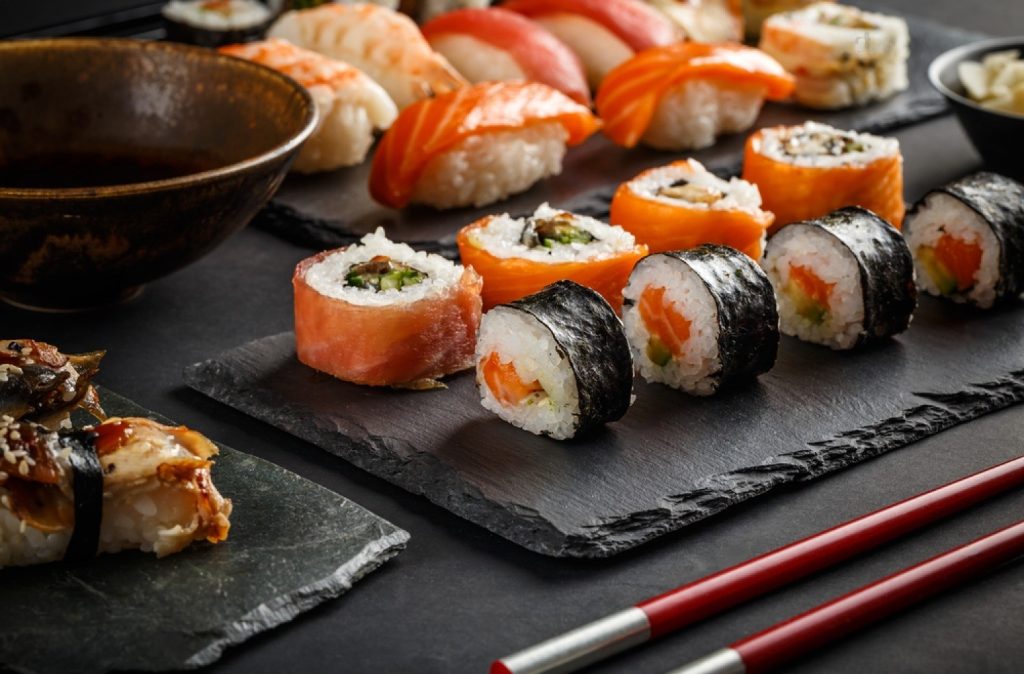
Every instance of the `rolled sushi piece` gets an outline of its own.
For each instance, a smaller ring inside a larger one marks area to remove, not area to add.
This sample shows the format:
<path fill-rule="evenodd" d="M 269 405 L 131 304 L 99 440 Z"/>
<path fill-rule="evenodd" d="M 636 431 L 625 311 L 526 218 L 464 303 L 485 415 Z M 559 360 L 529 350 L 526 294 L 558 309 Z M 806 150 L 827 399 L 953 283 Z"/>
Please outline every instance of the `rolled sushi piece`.
<path fill-rule="evenodd" d="M 478 84 L 419 102 L 405 109 L 383 137 L 374 156 L 369 185 L 372 198 L 385 205 L 399 209 L 413 202 L 440 208 L 486 205 L 527 189 L 542 178 L 560 173 L 566 147 L 581 143 L 599 128 L 599 122 L 588 109 L 544 84 L 519 82 L 493 82 Z"/>
<path fill-rule="evenodd" d="M 848 349 L 884 340 L 905 330 L 909 325 L 917 300 L 913 261 L 908 247 L 900 233 L 870 211 L 857 207 L 847 207 L 821 218 L 789 225 L 769 239 L 763 266 L 776 291 L 782 332 L 807 341 L 825 345 L 837 350 Z"/>
<path fill-rule="evenodd" d="M 909 57 L 909 34 L 906 22 L 902 18 L 864 11 L 857 8 L 830 2 L 819 2 L 803 9 L 774 15 L 764 22 L 759 47 L 776 58 L 790 72 L 796 75 L 795 100 L 804 106 L 820 109 L 836 109 L 863 105 L 888 98 L 908 88 L 907 62 Z"/>
<path fill-rule="evenodd" d="M 766 209 L 775 214 L 775 220 L 769 234 L 790 223 L 824 216 L 841 207 L 854 205 L 869 209 L 898 229 L 902 224 L 905 211 L 903 192 L 903 161 L 897 139 L 835 129 L 826 125 L 810 121 L 801 125 L 764 128 L 750 135 L 746 143 L 742 178 L 758 186 Z"/>
<path fill-rule="evenodd" d="M 459 89 L 468 82 L 439 54 L 432 49 L 415 24 L 408 16 L 381 6 L 363 3 L 345 4 L 332 3 L 313 8 L 286 12 L 269 28 L 268 37 L 284 39 L 296 45 L 344 62 L 362 71 L 381 85 L 400 109 L 422 99 Z"/>
<path fill-rule="evenodd" d="M 577 102 L 589 106 L 590 94 L 582 64 L 574 52 L 556 37 L 538 24 L 519 14 L 499 8 L 483 9 L 463 9 L 440 15 L 422 27 L 423 33 L 433 48 L 445 57 L 470 82 L 523 80 L 543 83 L 565 94 Z"/>
<path fill-rule="evenodd" d="M 709 172 L 697 160 L 687 159 L 645 171 L 617 188 L 610 207 L 610 222 L 631 232 L 640 244 L 646 244 L 653 253 L 694 248 L 706 242 L 734 247 L 757 261 L 762 257 L 766 234 L 773 221 L 773 214 L 761 209 L 761 196 L 756 186 L 738 178 L 724 180 Z"/>
<path fill-rule="evenodd" d="M 642 52 L 613 69 L 603 81 L 596 97 L 596 106 L 603 123 L 603 131 L 614 143 L 631 148 L 641 142 L 659 149 L 677 151 L 703 148 L 712 145 L 720 134 L 744 131 L 752 126 L 765 100 L 777 100 L 787 98 L 793 89 L 793 78 L 772 58 L 759 50 L 737 44 L 685 42 Z"/>
<path fill-rule="evenodd" d="M 462 262 L 476 270 L 484 279 L 483 300 L 484 310 L 523 298 L 559 280 L 571 280 L 597 291 L 617 312 L 621 309 L 623 288 L 635 263 L 649 252 L 647 247 L 637 244 L 632 234 L 617 226 L 611 226 L 592 218 L 552 208 L 546 203 L 538 207 L 533 215 L 525 218 L 514 218 L 507 214 L 487 216 L 459 230 L 457 241 Z"/>
<path fill-rule="evenodd" d="M 99 554 L 138 549 L 161 557 L 181 551 L 195 541 L 219 542 L 228 538 L 232 501 L 223 498 L 215 487 L 210 473 L 217 447 L 198 432 L 182 427 L 170 427 L 142 418 L 113 418 L 82 431 L 57 433 L 33 423 L 0 416 L 0 567 L 28 565 L 62 560 L 85 561 Z"/>
<path fill-rule="evenodd" d="M 682 36 L 690 40 L 699 42 L 742 41 L 744 36 L 744 22 L 742 0 L 645 0 L 660 11 L 676 24 Z"/>
<path fill-rule="evenodd" d="M 274 15 L 267 5 L 257 0 L 171 0 L 161 9 L 168 40 L 212 48 L 223 45 L 261 39 L 271 22 Z"/>
<path fill-rule="evenodd" d="M 296 350 L 301 363 L 346 381 L 367 385 L 425 389 L 441 387 L 438 378 L 473 367 L 473 357 L 481 311 L 481 278 L 471 269 L 466 269 L 440 256 L 416 251 L 407 245 L 389 241 L 381 228 L 363 238 L 360 244 L 320 253 L 298 263 L 293 278 Z"/>
<path fill-rule="evenodd" d="M 56 346 L 30 339 L 11 339 L 0 341 L 0 416 L 38 423 L 51 430 L 70 427 L 70 412 L 80 408 L 101 419 L 105 418 L 97 393 L 91 382 L 98 370 L 104 351 L 98 351 L 76 355 L 63 354 Z"/>
<path fill-rule="evenodd" d="M 476 352 L 476 378 L 483 406 L 511 424 L 530 432 L 560 440 L 569 439 L 621 418 L 631 406 L 634 374 L 629 346 L 620 321 L 606 301 L 594 291 L 571 281 L 559 281 L 530 296 L 495 308 L 483 316 Z"/>
<path fill-rule="evenodd" d="M 779 320 L 773 288 L 764 272 L 750 257 L 730 247 L 717 245 L 703 245 L 691 250 L 652 254 L 637 263 L 624 292 L 623 322 L 637 368 L 646 380 L 665 384 L 695 395 L 712 395 L 722 388 L 751 380 L 772 368 L 776 360 L 779 338 Z"/>
<path fill-rule="evenodd" d="M 537 22 L 570 47 L 582 61 L 591 90 L 596 90 L 606 74 L 618 65 L 644 50 L 674 43 L 682 37 L 669 19 L 653 8 L 636 0 L 509 0 L 501 4 L 503 9 L 519 13 Z"/>
<path fill-rule="evenodd" d="M 904 234 L 914 258 L 919 285 L 928 293 L 960 303 L 969 303 L 984 309 L 1016 299 L 1024 292 L 1024 185 L 1004 176 L 988 172 L 978 172 L 930 192 L 909 211 L 904 228 Z"/>
<path fill-rule="evenodd" d="M 375 131 L 389 128 L 398 114 L 397 107 L 382 87 L 356 68 L 278 39 L 221 47 L 221 52 L 265 65 L 288 75 L 307 88 L 315 101 L 320 117 L 319 126 L 302 147 L 292 166 L 292 170 L 302 173 L 328 171 L 361 163 L 365 158 L 375 138 Z"/>
<path fill-rule="evenodd" d="M 760 35 L 764 21 L 775 14 L 797 10 L 820 1 L 818 0 L 742 0 L 746 38 L 755 44 Z"/>

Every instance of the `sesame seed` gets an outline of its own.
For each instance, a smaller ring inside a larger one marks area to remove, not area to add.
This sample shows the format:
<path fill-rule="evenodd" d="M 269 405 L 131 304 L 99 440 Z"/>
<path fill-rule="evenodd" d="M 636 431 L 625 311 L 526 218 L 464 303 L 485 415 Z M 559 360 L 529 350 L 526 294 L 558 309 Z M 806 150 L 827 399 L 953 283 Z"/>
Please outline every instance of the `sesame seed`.
<path fill-rule="evenodd" d="M 23 460 L 23 461 L 19 462 L 18 467 L 18 472 L 23 476 L 27 476 L 29 473 L 29 466 L 27 462 Z"/>
<path fill-rule="evenodd" d="M 16 441 L 21 440 L 21 435 L 19 431 L 17 430 L 13 430 L 9 433 L 9 437 L 11 441 L 12 440 Z"/>

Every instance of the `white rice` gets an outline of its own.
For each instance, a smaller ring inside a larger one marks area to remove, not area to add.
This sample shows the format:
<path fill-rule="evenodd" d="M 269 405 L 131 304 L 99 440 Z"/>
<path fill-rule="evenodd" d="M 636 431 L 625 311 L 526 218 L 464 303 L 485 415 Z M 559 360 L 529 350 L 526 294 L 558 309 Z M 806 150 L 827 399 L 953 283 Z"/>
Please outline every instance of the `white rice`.
<path fill-rule="evenodd" d="M 798 166 L 813 167 L 862 166 L 899 153 L 899 142 L 894 138 L 882 137 L 871 134 L 840 130 L 825 124 L 809 121 L 797 126 L 767 128 L 763 130 L 760 153 L 774 160 Z M 848 141 L 862 145 L 864 150 L 845 152 L 838 154 L 829 151 L 831 141 L 840 142 Z"/>
<path fill-rule="evenodd" d="M 927 196 L 923 204 L 908 216 L 904 224 L 903 232 L 913 256 L 919 286 L 932 295 L 947 297 L 958 303 L 970 303 L 983 308 L 990 308 L 996 300 L 996 288 L 999 278 L 999 266 L 1001 250 L 998 240 L 986 221 L 974 210 L 951 195 L 941 192 L 933 192 Z M 947 295 L 942 293 L 937 282 L 930 274 L 920 258 L 921 247 L 934 247 L 944 233 L 965 242 L 981 244 L 982 254 L 979 267 L 973 276 L 975 284 L 965 291 L 955 290 Z"/>
<path fill-rule="evenodd" d="M 0 486 L 0 567 L 29 565 L 54 561 L 62 558 L 71 536 L 71 531 L 47 533 L 23 524 L 21 519 L 6 507 L 7 490 Z"/>
<path fill-rule="evenodd" d="M 440 208 L 467 206 L 481 207 L 526 190 L 541 179 L 560 173 L 568 135 L 561 123 L 554 121 L 534 125 L 521 129 L 483 133 L 465 139 L 428 162 L 414 188 L 412 201 Z"/>
<path fill-rule="evenodd" d="M 541 322 L 527 313 L 500 306 L 484 315 L 481 323 L 476 353 L 478 366 L 476 375 L 482 405 L 506 421 L 529 432 L 558 439 L 571 438 L 576 432 L 579 422 L 579 397 L 575 375 L 568 359 L 560 350 L 551 333 Z M 498 353 L 502 363 L 512 362 L 521 381 L 527 382 L 538 381 L 545 391 L 530 397 L 515 406 L 505 405 L 497 399 L 484 380 L 481 363 L 493 353 Z"/>
<path fill-rule="evenodd" d="M 719 134 L 743 132 L 753 125 L 763 104 L 767 89 L 762 85 L 739 85 L 710 79 L 685 81 L 665 94 L 659 102 L 648 128 L 642 138 L 644 143 L 658 149 L 673 151 L 693 150 L 712 146 Z"/>
<path fill-rule="evenodd" d="M 265 5 L 254 0 L 228 0 L 227 5 L 218 4 L 218 9 L 212 10 L 203 8 L 208 4 L 208 0 L 172 0 L 163 7 L 162 12 L 165 17 L 176 22 L 211 30 L 238 30 L 252 28 L 268 22 L 272 17 L 270 9 Z"/>
<path fill-rule="evenodd" d="M 728 211 L 741 210 L 759 212 L 762 201 L 758 186 L 734 176 L 728 181 L 722 179 L 710 172 L 699 162 L 694 158 L 645 171 L 627 184 L 629 190 L 641 197 L 675 206 L 684 200 L 688 208 L 700 210 L 724 210 Z M 710 203 L 686 200 L 659 194 L 660 190 L 680 180 L 685 180 L 690 184 L 722 193 L 722 198 Z"/>
<path fill-rule="evenodd" d="M 776 292 L 782 332 L 803 340 L 826 345 L 834 349 L 848 349 L 854 347 L 863 331 L 865 311 L 858 263 L 852 252 L 825 231 L 813 226 L 795 224 L 782 228 L 769 242 L 762 264 Z M 822 323 L 816 323 L 798 314 L 795 301 L 788 291 L 791 265 L 807 267 L 825 283 L 834 285 L 829 297 L 829 306 Z"/>
<path fill-rule="evenodd" d="M 711 293 L 696 273 L 685 262 L 663 255 L 654 255 L 643 260 L 636 266 L 623 293 L 628 301 L 623 310 L 623 323 L 633 354 L 633 358 L 645 380 L 663 383 L 695 395 L 708 396 L 717 390 L 721 368 L 719 353 L 719 322 L 717 305 Z M 643 291 L 652 286 L 665 288 L 664 300 L 691 323 L 689 338 L 682 345 L 682 355 L 672 357 L 666 365 L 660 366 L 648 357 L 647 348 L 651 336 L 640 313 L 639 301 Z"/>

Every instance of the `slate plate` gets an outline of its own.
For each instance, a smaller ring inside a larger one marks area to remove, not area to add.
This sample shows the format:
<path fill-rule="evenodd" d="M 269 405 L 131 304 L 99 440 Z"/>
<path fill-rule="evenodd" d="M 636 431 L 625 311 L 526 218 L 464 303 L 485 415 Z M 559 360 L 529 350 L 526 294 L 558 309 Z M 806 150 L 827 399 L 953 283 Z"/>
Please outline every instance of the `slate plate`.
<path fill-rule="evenodd" d="M 603 557 L 613 555 L 786 483 L 810 479 L 853 464 L 1024 399 L 1024 305 L 984 316 L 925 298 L 909 331 L 897 340 L 863 351 L 842 354 L 784 337 L 777 366 L 754 385 L 707 399 L 693 398 L 661 386 L 638 383 L 636 403 L 623 420 L 586 439 L 562 444 L 515 429 L 486 412 L 479 404 L 471 372 L 451 378 L 448 391 L 406 392 L 354 386 L 317 373 L 296 362 L 292 333 L 263 338 L 186 369 L 186 380 L 193 388 L 304 439 L 531 550 L 559 557 Z"/>
<path fill-rule="evenodd" d="M 135 551 L 103 556 L 88 564 L 73 566 L 61 563 L 0 570 L 0 604 L 6 617 L 0 635 L 0 670 L 66 674 L 130 670 L 159 671 L 196 668 L 215 662 L 226 648 L 290 620 L 322 602 L 345 593 L 355 582 L 404 549 L 409 534 L 339 495 L 261 459 L 221 446 L 213 474 L 218 489 L 235 503 L 229 540 L 215 546 L 200 544 L 162 560 Z M 162 418 L 109 391 L 100 392 L 109 414 Z"/>
<path fill-rule="evenodd" d="M 596 217 L 605 217 L 614 186 L 644 169 L 690 155 L 711 169 L 723 173 L 739 173 L 746 133 L 723 137 L 714 147 L 694 153 L 667 153 L 644 148 L 622 149 L 599 134 L 568 152 L 561 175 L 541 182 L 528 191 L 482 209 L 460 209 L 441 211 L 416 206 L 399 211 L 378 205 L 370 198 L 367 187 L 370 162 L 335 172 L 311 176 L 290 175 L 272 201 L 253 221 L 256 225 L 294 242 L 316 249 L 346 245 L 379 226 L 384 226 L 392 239 L 410 242 L 423 250 L 455 256 L 454 233 L 464 225 L 488 213 L 510 212 L 516 214 L 530 212 L 544 200 L 563 208 L 571 208 Z M 945 50 L 984 37 L 917 17 L 907 17 L 912 41 L 909 65 L 911 87 L 893 99 L 863 108 L 831 113 L 812 111 L 791 105 L 768 104 L 760 116 L 757 126 L 801 123 L 810 117 L 843 128 L 880 132 L 932 118 L 948 111 L 944 100 L 928 83 L 926 74 L 928 63 Z"/>

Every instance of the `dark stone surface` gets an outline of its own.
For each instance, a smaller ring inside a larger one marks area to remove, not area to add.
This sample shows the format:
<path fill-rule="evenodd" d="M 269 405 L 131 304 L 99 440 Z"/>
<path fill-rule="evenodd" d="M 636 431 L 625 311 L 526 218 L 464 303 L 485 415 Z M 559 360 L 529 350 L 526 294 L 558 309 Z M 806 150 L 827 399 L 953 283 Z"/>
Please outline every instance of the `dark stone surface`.
<path fill-rule="evenodd" d="M 355 582 L 404 549 L 409 534 L 339 495 L 264 460 L 221 446 L 213 471 L 215 485 L 235 503 L 229 540 L 214 546 L 202 543 L 164 559 L 134 551 L 104 556 L 83 564 L 58 563 L 0 570 L 0 604 L 6 617 L 0 635 L 0 667 L 20 672 L 51 672 L 64 674 L 131 670 L 160 671 L 202 667 L 219 659 L 224 649 L 283 623 L 350 589 Z M 109 391 L 100 393 L 110 415 L 160 417 Z"/>

